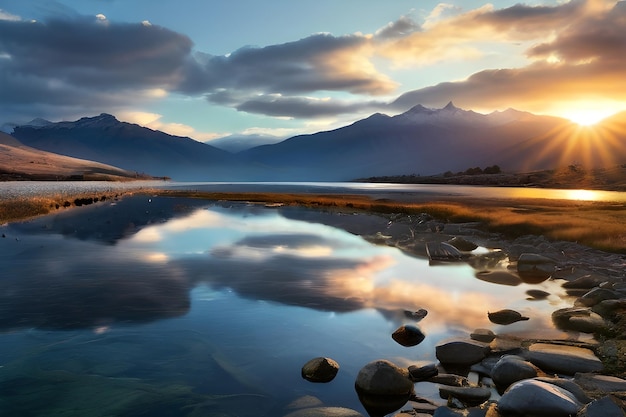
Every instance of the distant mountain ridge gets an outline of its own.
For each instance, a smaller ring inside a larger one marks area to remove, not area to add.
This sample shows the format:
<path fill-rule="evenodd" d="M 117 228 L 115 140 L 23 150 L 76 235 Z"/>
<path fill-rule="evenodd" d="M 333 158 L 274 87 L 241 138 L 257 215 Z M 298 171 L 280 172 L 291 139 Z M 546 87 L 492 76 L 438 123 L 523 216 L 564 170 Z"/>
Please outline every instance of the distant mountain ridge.
<path fill-rule="evenodd" d="M 234 154 L 188 138 L 175 136 L 118 120 L 112 115 L 104 114 L 94 117 L 86 117 L 73 122 L 48 123 L 44 121 L 16 127 L 13 135 L 28 146 L 85 159 L 89 159 L 157 176 L 168 176 L 178 180 L 217 181 L 344 181 L 358 178 L 407 174 L 430 175 L 451 171 L 461 171 L 470 167 L 499 165 L 504 171 L 514 172 L 551 169 L 557 166 L 583 162 L 595 165 L 626 162 L 626 113 L 610 118 L 592 130 L 582 128 L 565 119 L 549 116 L 542 116 L 511 109 L 484 114 L 458 108 L 451 102 L 440 110 L 417 105 L 402 114 L 391 116 L 378 113 L 338 129 L 293 137 L 277 143 L 258 146 Z"/>
<path fill-rule="evenodd" d="M 112 115 L 104 113 L 94 117 L 84 117 L 74 122 L 41 123 L 37 125 L 16 126 L 12 135 L 26 145 L 36 148 L 69 156 L 97 161 L 156 176 L 167 176 L 183 180 L 212 179 L 224 180 L 241 178 L 242 173 L 247 173 L 247 167 L 241 165 L 231 153 L 222 150 L 186 137 L 180 137 L 153 130 L 134 124 L 119 121 Z"/>

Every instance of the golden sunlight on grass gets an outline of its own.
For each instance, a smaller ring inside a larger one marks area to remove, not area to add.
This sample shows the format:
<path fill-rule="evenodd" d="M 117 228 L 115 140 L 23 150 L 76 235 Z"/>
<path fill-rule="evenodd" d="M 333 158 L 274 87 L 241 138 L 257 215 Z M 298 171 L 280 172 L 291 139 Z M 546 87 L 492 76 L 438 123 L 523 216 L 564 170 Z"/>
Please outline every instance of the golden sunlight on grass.
<path fill-rule="evenodd" d="M 385 199 L 376 200 L 364 195 L 322 194 L 238 193 L 219 193 L 184 191 L 151 190 L 144 193 L 175 197 L 187 197 L 214 200 L 240 201 L 263 204 L 279 203 L 289 205 L 317 208 L 350 213 L 377 213 L 381 214 L 398 213 L 412 214 L 427 213 L 442 221 L 452 223 L 479 222 L 485 230 L 501 233 L 507 237 L 515 237 L 528 234 L 543 235 L 550 239 L 573 241 L 606 251 L 626 253 L 626 203 L 617 203 L 582 201 L 550 200 L 523 198 L 511 200 L 482 200 L 451 196 L 444 200 L 433 202 L 424 200 L 408 202 Z M 68 205 L 72 207 L 75 196 L 71 199 L 63 198 L 41 198 L 13 201 L 0 201 L 0 222 L 15 221 L 49 213 Z M 571 192 L 585 192 L 579 189 Z"/>
<path fill-rule="evenodd" d="M 410 214 L 427 213 L 445 222 L 457 223 L 468 222 L 480 222 L 486 230 L 501 233 L 509 238 L 530 234 L 543 235 L 551 239 L 573 241 L 610 252 L 626 253 L 626 203 L 532 199 L 521 198 L 513 200 L 475 200 L 464 197 L 456 198 L 452 196 L 443 201 L 406 202 L 387 200 L 374 200 L 364 195 L 350 195 L 328 194 L 319 195 L 301 194 L 257 193 L 209 193 L 164 191 L 161 195 L 183 196 L 219 200 L 244 201 L 262 203 L 279 203 L 322 208 L 350 212 L 389 213 L 403 213 Z"/>

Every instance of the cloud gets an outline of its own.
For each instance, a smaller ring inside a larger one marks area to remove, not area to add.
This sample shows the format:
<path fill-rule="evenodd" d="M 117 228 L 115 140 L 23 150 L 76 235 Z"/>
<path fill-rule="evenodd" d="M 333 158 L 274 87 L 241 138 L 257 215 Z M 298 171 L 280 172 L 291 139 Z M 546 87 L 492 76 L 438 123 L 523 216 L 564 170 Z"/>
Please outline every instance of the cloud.
<path fill-rule="evenodd" d="M 179 83 L 182 67 L 192 48 L 192 43 L 189 38 L 161 27 L 136 24 L 120 24 L 109 21 L 102 15 L 96 17 L 76 17 L 69 19 L 54 19 L 44 22 L 34 22 L 19 20 L 0 20 L 0 91 L 0 105 L 18 113 L 22 105 L 32 111 L 42 110 L 49 114 L 63 113 L 71 109 L 99 109 L 151 99 L 150 92 L 169 90 Z"/>
<path fill-rule="evenodd" d="M 263 47 L 245 47 L 225 56 L 216 56 L 205 54 L 196 54 L 188 67 L 187 77 L 179 87 L 181 91 L 192 94 L 197 93 L 211 93 L 224 89 L 231 89 L 269 94 L 276 93 L 307 93 L 317 91 L 344 91 L 357 94 L 368 94 L 372 95 L 389 93 L 397 86 L 391 79 L 377 72 L 369 60 L 370 55 L 368 38 L 361 35 L 352 35 L 337 37 L 327 34 L 317 34 L 297 41 Z"/>
<path fill-rule="evenodd" d="M 518 68 L 484 70 L 476 73 L 462 81 L 442 83 L 403 94 L 391 106 L 401 111 L 419 102 L 428 106 L 441 106 L 453 99 L 456 105 L 478 109 L 495 109 L 515 106 L 529 111 L 542 112 L 553 110 L 564 103 L 574 101 L 605 100 L 626 101 L 626 89 L 622 81 L 626 66 L 623 53 L 626 48 L 626 3 L 620 2 L 610 9 L 606 7 L 606 2 L 592 2 L 574 1 L 557 7 L 541 7 L 515 6 L 511 8 L 476 16 L 477 20 L 497 28 L 507 26 L 509 32 L 543 33 L 554 31 L 551 40 L 531 46 L 525 53 L 530 60 L 528 65 Z M 563 29 L 557 30 L 559 22 L 564 24 Z"/>
<path fill-rule="evenodd" d="M 278 94 L 255 95 L 250 97 L 235 97 L 225 90 L 208 96 L 209 100 L 217 104 L 224 104 L 229 105 L 240 111 L 277 117 L 300 118 L 311 118 L 330 117 L 347 113 L 356 113 L 368 110 L 378 109 L 385 106 L 386 102 L 369 100 L 358 100 L 350 101 L 327 98 L 321 98 L 298 96 L 285 96 Z"/>

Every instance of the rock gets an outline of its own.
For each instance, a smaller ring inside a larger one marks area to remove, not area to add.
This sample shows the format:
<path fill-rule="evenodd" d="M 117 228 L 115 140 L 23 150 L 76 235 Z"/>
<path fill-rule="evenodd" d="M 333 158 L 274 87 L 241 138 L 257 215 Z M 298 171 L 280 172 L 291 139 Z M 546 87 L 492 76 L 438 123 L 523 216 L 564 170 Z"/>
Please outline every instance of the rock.
<path fill-rule="evenodd" d="M 444 364 L 461 365 L 471 365 L 480 362 L 489 352 L 489 346 L 485 344 L 470 339 L 468 340 L 458 340 L 436 345 L 436 356 L 439 361 Z"/>
<path fill-rule="evenodd" d="M 404 310 L 404 316 L 417 322 L 418 322 L 424 318 L 428 314 L 427 310 L 421 308 L 415 311 Z"/>
<path fill-rule="evenodd" d="M 593 401 L 583 407 L 583 409 L 579 412 L 578 417 L 626 417 L 626 405 L 623 400 L 611 395 L 609 395 Z"/>
<path fill-rule="evenodd" d="M 486 271 L 479 271 L 475 273 L 475 277 L 482 281 L 503 285 L 512 286 L 517 286 L 523 283 L 522 279 L 516 274 L 503 270 L 490 270 Z"/>
<path fill-rule="evenodd" d="M 497 388 L 500 393 L 504 392 L 510 385 L 524 379 L 530 379 L 536 377 L 540 371 L 538 368 L 531 363 L 518 356 L 510 355 L 505 355 L 493 366 L 491 377 Z"/>
<path fill-rule="evenodd" d="M 530 345 L 524 357 L 543 370 L 547 371 L 551 371 L 568 375 L 573 375 L 578 372 L 597 372 L 602 371 L 603 367 L 602 363 L 591 350 L 585 348 L 545 343 L 535 343 Z"/>
<path fill-rule="evenodd" d="M 466 405 L 473 406 L 481 404 L 488 400 L 491 396 L 491 390 L 483 387 L 455 387 L 443 386 L 439 388 L 439 393 L 441 398 L 446 399 L 450 397 L 456 398 Z"/>
<path fill-rule="evenodd" d="M 577 400 L 573 394 L 566 390 L 546 382 L 529 379 L 514 383 L 504 394 L 498 402 L 498 411 L 504 416 L 509 416 L 560 417 L 566 417 L 575 416 L 578 411 L 582 408 L 582 404 Z"/>
<path fill-rule="evenodd" d="M 462 376 L 451 374 L 439 374 L 434 376 L 428 379 L 428 382 L 441 384 L 447 386 L 466 387 L 471 386 L 467 378 Z"/>
<path fill-rule="evenodd" d="M 489 343 L 494 340 L 496 336 L 493 331 L 492 331 L 488 329 L 477 329 L 472 333 L 470 334 L 470 338 L 473 340 L 486 343 Z"/>
<path fill-rule="evenodd" d="M 526 291 L 526 294 L 530 297 L 527 299 L 532 300 L 542 300 L 548 298 L 550 295 L 550 293 L 542 290 L 532 289 Z"/>
<path fill-rule="evenodd" d="M 415 382 L 423 381 L 438 375 L 439 371 L 435 364 L 428 364 L 430 365 L 420 366 L 412 365 L 408 367 L 409 374 L 412 381 Z"/>
<path fill-rule="evenodd" d="M 576 300 L 575 305 L 578 306 L 583 306 L 590 307 L 595 305 L 605 300 L 612 300 L 621 298 L 621 293 L 609 289 L 601 288 L 594 288 L 589 291 Z"/>
<path fill-rule="evenodd" d="M 301 373 L 303 378 L 312 382 L 329 382 L 333 380 L 338 372 L 339 368 L 339 364 L 332 359 L 323 357 L 318 357 L 310 360 L 303 365 Z"/>
<path fill-rule="evenodd" d="M 426 243 L 426 251 L 428 256 L 430 260 L 437 261 L 456 261 L 460 260 L 464 257 L 463 253 L 449 243 L 443 242 L 432 241 Z"/>
<path fill-rule="evenodd" d="M 401 345 L 407 347 L 414 346 L 420 343 L 424 340 L 425 336 L 417 326 L 413 325 L 403 325 L 396 330 L 392 335 L 393 340 L 394 340 Z"/>
<path fill-rule="evenodd" d="M 531 253 L 522 253 L 519 257 L 517 263 L 517 271 L 524 282 L 531 283 L 539 283 L 549 278 L 554 272 L 556 268 L 556 262 L 553 260 L 542 255 Z"/>
<path fill-rule="evenodd" d="M 446 242 L 448 243 L 456 248 L 461 251 L 468 252 L 470 252 L 476 249 L 477 249 L 478 245 L 465 239 L 461 237 L 455 237 L 451 239 Z"/>
<path fill-rule="evenodd" d="M 592 307 L 592 311 L 598 314 L 604 318 L 613 319 L 619 314 L 623 314 L 626 310 L 626 298 L 621 298 L 617 300 L 612 299 L 602 301 Z"/>
<path fill-rule="evenodd" d="M 569 281 L 562 284 L 562 287 L 568 289 L 591 289 L 595 287 L 598 287 L 601 283 L 606 281 L 606 277 L 595 275 L 584 275 L 572 281 Z"/>
<path fill-rule="evenodd" d="M 300 397 L 288 404 L 285 408 L 287 410 L 293 410 L 305 408 L 310 408 L 323 406 L 323 402 L 319 398 L 309 395 L 304 396 Z"/>
<path fill-rule="evenodd" d="M 570 379 L 554 377 L 536 377 L 535 380 L 546 382 L 550 384 L 555 385 L 559 387 L 568 391 L 574 395 L 579 402 L 585 404 L 591 401 L 591 398 L 585 393 L 581 387 Z"/>
<path fill-rule="evenodd" d="M 359 399 L 370 416 L 383 416 L 397 410 L 405 404 L 414 393 L 414 383 L 410 380 L 408 370 L 400 368 L 391 362 L 386 360 L 378 360 L 369 363 L 362 368 L 359 372 L 356 379 L 355 386 Z"/>
<path fill-rule="evenodd" d="M 508 309 L 504 309 L 494 312 L 488 312 L 488 317 L 491 322 L 496 324 L 505 325 L 511 324 L 520 321 L 524 321 L 529 320 L 529 318 L 521 315 L 519 312 L 512 310 Z"/>
<path fill-rule="evenodd" d="M 610 329 L 610 324 L 597 314 L 590 309 L 585 307 L 574 307 L 559 309 L 552 313 L 552 321 L 559 329 L 573 331 L 588 333 L 604 333 Z"/>
<path fill-rule="evenodd" d="M 376 395 L 410 395 L 413 391 L 413 383 L 410 379 L 408 370 L 400 368 L 391 362 L 386 360 L 379 360 L 368 363 L 359 372 L 356 379 L 355 386 L 357 390 L 366 393 Z"/>
<path fill-rule="evenodd" d="M 622 392 L 626 393 L 626 380 L 617 377 L 602 375 L 583 373 L 577 373 L 574 378 L 574 382 L 587 391 L 594 392 Z"/>
<path fill-rule="evenodd" d="M 458 410 L 458 411 L 445 406 L 441 406 L 436 409 L 433 415 L 433 417 L 463 417 L 465 414 L 461 412 L 463 411 Z"/>
<path fill-rule="evenodd" d="M 298 410 L 290 413 L 283 417 L 365 417 L 360 413 L 351 409 L 340 407 L 316 407 L 312 408 L 307 408 Z"/>

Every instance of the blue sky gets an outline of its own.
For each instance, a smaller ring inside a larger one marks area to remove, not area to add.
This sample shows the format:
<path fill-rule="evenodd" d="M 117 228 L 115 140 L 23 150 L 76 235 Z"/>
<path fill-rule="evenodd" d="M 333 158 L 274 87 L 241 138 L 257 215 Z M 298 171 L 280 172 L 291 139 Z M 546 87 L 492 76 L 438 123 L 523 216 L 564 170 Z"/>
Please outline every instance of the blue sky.
<path fill-rule="evenodd" d="M 320 0 L 278 1 L 135 0 L 0 0 L 0 117 L 0 122 L 25 122 L 39 116 L 51 120 L 73 120 L 107 111 L 120 119 L 203 141 L 231 134 L 270 134 L 284 137 L 339 127 L 377 112 L 396 114 L 418 104 L 438 108 L 452 100 L 457 106 L 485 113 L 510 107 L 542 114 L 553 114 L 585 123 L 626 109 L 626 3 L 605 0 L 539 1 L 520 3 L 513 1 L 420 1 Z"/>

